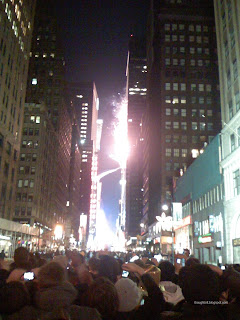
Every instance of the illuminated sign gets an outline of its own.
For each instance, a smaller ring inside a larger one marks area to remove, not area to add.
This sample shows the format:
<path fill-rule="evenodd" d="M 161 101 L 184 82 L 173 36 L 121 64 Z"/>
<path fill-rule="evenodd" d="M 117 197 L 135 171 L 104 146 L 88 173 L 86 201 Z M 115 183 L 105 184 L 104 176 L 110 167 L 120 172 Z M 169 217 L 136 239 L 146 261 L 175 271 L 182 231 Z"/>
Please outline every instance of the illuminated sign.
<path fill-rule="evenodd" d="M 173 228 L 176 230 L 180 228 L 182 228 L 188 225 L 191 225 L 192 224 L 192 220 L 191 215 L 188 216 L 182 219 L 181 224 Z"/>
<path fill-rule="evenodd" d="M 232 240 L 233 244 L 234 247 L 239 246 L 240 246 L 240 238 L 237 238 Z"/>
<path fill-rule="evenodd" d="M 199 236 L 198 238 L 198 242 L 203 244 L 212 242 L 213 240 L 211 236 L 211 234 L 205 234 L 207 235 Z"/>

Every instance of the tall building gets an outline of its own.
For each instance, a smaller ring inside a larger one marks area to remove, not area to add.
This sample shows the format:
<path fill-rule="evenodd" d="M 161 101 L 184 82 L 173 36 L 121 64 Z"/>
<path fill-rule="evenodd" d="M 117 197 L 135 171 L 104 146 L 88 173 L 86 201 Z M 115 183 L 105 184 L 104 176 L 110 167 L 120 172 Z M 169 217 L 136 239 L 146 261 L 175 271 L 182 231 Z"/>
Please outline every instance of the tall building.
<path fill-rule="evenodd" d="M 53 217 L 54 180 L 54 176 L 56 160 L 55 147 L 57 141 L 57 137 L 47 111 L 46 107 L 42 104 L 33 104 L 26 104 L 24 111 L 24 120 L 18 172 L 17 173 L 17 186 L 15 212 L 14 211 L 13 220 L 21 223 L 28 224 L 32 226 L 36 223 L 46 226 L 51 227 L 53 223 L 54 215 Z"/>
<path fill-rule="evenodd" d="M 240 7 L 239 1 L 220 1 L 214 0 L 218 49 L 220 84 L 222 126 L 221 136 L 222 154 L 221 166 L 223 170 L 224 179 L 225 197 L 224 205 L 225 215 L 226 239 L 227 263 L 238 263 L 240 252 L 240 162 L 240 98 L 239 92 L 240 88 L 240 66 L 239 68 L 240 55 L 239 51 L 240 43 L 239 39 L 240 33 L 239 29 Z"/>
<path fill-rule="evenodd" d="M 88 226 L 81 226 L 85 231 L 86 229 L 85 239 L 82 239 L 82 246 L 85 248 L 89 232 L 93 235 L 95 234 L 95 226 L 91 223 L 92 219 L 95 220 L 95 212 L 97 205 L 96 197 L 91 198 L 92 189 L 94 180 L 97 176 L 98 160 L 97 152 L 98 148 L 97 130 L 98 126 L 97 124 L 99 105 L 99 100 L 95 84 L 91 82 L 81 82 L 77 83 L 67 83 L 67 90 L 68 98 L 72 103 L 76 112 L 76 121 L 79 127 L 80 131 L 79 139 L 81 146 L 82 157 L 80 181 L 81 181 L 79 206 L 80 210 L 80 214 L 87 217 L 81 220 L 86 222 Z M 76 222 L 75 228 L 79 228 L 80 216 L 78 222 Z"/>
<path fill-rule="evenodd" d="M 174 178 L 182 174 L 191 163 L 202 151 L 203 147 L 207 145 L 220 130 L 220 115 L 217 58 L 213 3 L 206 1 L 191 0 L 173 1 L 166 0 L 164 1 L 152 1 L 151 6 L 148 33 L 148 46 L 147 50 L 148 66 L 148 90 L 147 111 L 145 129 L 144 143 L 143 186 L 143 203 L 142 234 L 146 230 L 145 226 L 153 224 L 156 220 L 156 216 L 161 216 L 163 205 L 168 205 L 167 215 L 170 214 Z"/>
<path fill-rule="evenodd" d="M 146 38 L 138 38 L 131 34 L 131 36 L 129 47 L 129 56 L 127 68 L 128 98 L 128 140 L 130 152 L 127 162 L 126 183 L 126 231 L 128 236 L 135 236 L 140 234 L 140 224 L 142 216 L 142 196 L 143 192 L 142 175 L 142 138 L 141 134 L 142 118 L 146 108 L 147 82 L 146 84 L 147 65 L 146 52 Z"/>
<path fill-rule="evenodd" d="M 26 120 L 24 130 L 34 130 L 38 126 L 45 129 L 39 130 L 38 145 L 37 156 L 35 160 L 26 160 L 30 163 L 20 163 L 19 170 L 19 180 L 23 179 L 23 172 L 20 173 L 20 167 L 24 167 L 24 173 L 27 166 L 35 167 L 35 177 L 30 177 L 34 182 L 35 187 L 34 194 L 35 201 L 32 208 L 32 213 L 28 212 L 25 217 L 30 220 L 31 224 L 37 223 L 43 229 L 53 228 L 57 222 L 62 223 L 66 225 L 67 216 L 69 212 L 67 205 L 69 198 L 69 186 L 70 164 L 72 129 L 72 124 L 68 110 L 64 100 L 64 79 L 65 65 L 61 48 L 57 27 L 56 2 L 51 0 L 49 1 L 37 0 L 36 13 L 33 29 L 32 43 L 27 84 L 26 105 Z M 29 137 L 29 132 L 22 138 L 22 148 L 27 140 L 27 150 L 29 154 L 35 151 L 30 149 L 36 138 Z M 29 185 L 24 187 L 24 194 L 32 191 Z M 48 159 L 49 163 L 49 169 L 45 168 L 48 166 L 47 162 L 40 159 Z M 47 206 L 41 202 L 48 199 L 49 201 Z M 16 212 L 14 219 L 19 220 Z M 23 220 L 25 214 L 22 214 L 21 221 Z M 52 142 L 49 140 L 52 134 Z M 44 104 L 44 111 L 41 109 Z M 26 176 L 23 181 L 27 180 Z"/>
<path fill-rule="evenodd" d="M 24 110 L 24 106 L 30 49 L 34 14 L 35 8 L 35 1 L 12 1 L 2 0 L 0 3 L 0 98 L 0 217 L 3 218 L 11 219 L 13 213 L 16 185 L 16 175 L 19 156 L 22 127 Z"/>

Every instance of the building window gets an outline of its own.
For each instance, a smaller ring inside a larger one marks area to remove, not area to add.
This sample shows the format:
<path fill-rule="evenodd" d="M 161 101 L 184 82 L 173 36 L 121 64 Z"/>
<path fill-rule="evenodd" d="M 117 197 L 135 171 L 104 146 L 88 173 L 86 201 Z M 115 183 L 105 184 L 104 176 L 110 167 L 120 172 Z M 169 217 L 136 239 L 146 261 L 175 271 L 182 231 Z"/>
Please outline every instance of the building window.
<path fill-rule="evenodd" d="M 233 172 L 233 176 L 234 192 L 234 196 L 239 195 L 240 193 L 240 171 L 239 169 Z"/>
<path fill-rule="evenodd" d="M 230 136 L 230 143 L 231 151 L 232 153 L 235 149 L 235 136 L 236 135 L 232 134 Z"/>
<path fill-rule="evenodd" d="M 212 104 L 212 98 L 211 97 L 207 97 L 207 104 Z"/>
<path fill-rule="evenodd" d="M 165 35 L 165 40 L 166 42 L 170 42 L 170 35 Z"/>
<path fill-rule="evenodd" d="M 38 81 L 37 82 L 37 78 L 32 78 L 32 83 L 31 81 L 32 85 L 37 85 Z"/>
<path fill-rule="evenodd" d="M 236 92 L 235 97 L 236 109 L 236 113 L 240 108 L 240 97 L 239 92 Z"/>
<path fill-rule="evenodd" d="M 180 35 L 179 38 L 180 42 L 184 42 L 185 40 L 185 36 L 184 35 Z"/>
<path fill-rule="evenodd" d="M 201 25 L 196 25 L 196 32 L 201 32 Z"/>
<path fill-rule="evenodd" d="M 181 129 L 183 130 L 187 130 L 187 123 L 185 122 L 181 122 Z"/>
<path fill-rule="evenodd" d="M 36 116 L 36 124 L 40 124 L 40 116 Z"/>
<path fill-rule="evenodd" d="M 180 53 L 185 53 L 185 47 L 180 47 Z M 181 35 L 180 38 L 181 39 Z M 180 41 L 181 41 L 182 40 L 180 40 Z"/>
<path fill-rule="evenodd" d="M 165 103 L 172 103 L 171 98 L 170 96 L 166 96 L 165 99 Z"/>
<path fill-rule="evenodd" d="M 180 100 L 181 104 L 186 104 L 186 97 L 181 97 Z"/>
<path fill-rule="evenodd" d="M 173 143 L 179 143 L 179 135 L 173 135 Z"/>
<path fill-rule="evenodd" d="M 182 117 L 186 117 L 186 109 L 181 109 L 181 115 Z"/>
<path fill-rule="evenodd" d="M 194 31 L 194 26 L 195 25 L 191 24 L 189 26 L 189 31 L 195 32 Z"/>
<path fill-rule="evenodd" d="M 238 72 L 237 61 L 236 58 L 233 62 L 233 67 L 234 81 L 238 76 Z"/>
<path fill-rule="evenodd" d="M 178 116 L 179 114 L 179 110 L 175 108 L 173 110 L 173 114 L 174 116 Z"/>
<path fill-rule="evenodd" d="M 166 91 L 171 90 L 171 84 L 169 83 L 165 83 L 165 90 L 168 90 Z"/>
<path fill-rule="evenodd" d="M 23 181 L 24 180 L 20 179 L 18 181 L 18 188 L 21 188 L 23 185 Z"/>
<path fill-rule="evenodd" d="M 174 42 L 178 41 L 178 36 L 176 35 L 172 35 L 172 41 Z"/>
<path fill-rule="evenodd" d="M 204 84 L 200 84 L 198 85 L 199 87 L 199 91 L 202 91 L 200 92 L 204 91 Z"/>
<path fill-rule="evenodd" d="M 29 184 L 30 188 L 32 188 L 34 187 L 34 180 L 30 180 L 30 186 Z"/>
<path fill-rule="evenodd" d="M 173 104 L 175 104 L 179 103 L 179 98 L 175 96 L 173 98 Z"/>
<path fill-rule="evenodd" d="M 170 58 L 166 58 L 165 61 L 165 65 L 168 66 L 170 65 Z"/>
<path fill-rule="evenodd" d="M 166 157 L 171 157 L 171 148 L 167 148 L 166 151 L 165 155 L 166 153 Z"/>
<path fill-rule="evenodd" d="M 182 157 L 186 158 L 187 156 L 187 149 L 182 149 Z"/>
<path fill-rule="evenodd" d="M 207 127 L 208 127 L 208 131 L 212 131 L 213 129 L 213 123 L 208 122 Z"/>
<path fill-rule="evenodd" d="M 171 130 L 171 122 L 165 122 L 165 129 L 169 130 L 170 128 Z"/>
<path fill-rule="evenodd" d="M 206 90 L 207 92 L 211 92 L 212 88 L 213 87 L 209 84 L 206 85 Z"/>
<path fill-rule="evenodd" d="M 178 66 L 178 59 L 173 59 L 173 66 Z"/>
<path fill-rule="evenodd" d="M 196 42 L 199 44 L 203 43 L 202 42 L 202 37 L 201 36 L 197 36 L 196 38 Z"/>
<path fill-rule="evenodd" d="M 198 143 L 198 136 L 192 136 L 192 143 Z"/>
<path fill-rule="evenodd" d="M 170 24 L 164 24 L 164 30 L 166 31 L 170 31 Z"/>
<path fill-rule="evenodd" d="M 178 83 L 173 83 L 173 89 L 174 91 L 178 91 Z"/>
<path fill-rule="evenodd" d="M 172 163 L 168 162 L 166 164 L 166 171 L 170 171 L 171 169 L 171 164 Z"/>
<path fill-rule="evenodd" d="M 232 101 L 233 100 L 229 101 L 229 119 L 232 119 L 233 115 L 233 106 Z"/>
<path fill-rule="evenodd" d="M 193 66 L 197 65 L 196 64 L 196 63 L 195 59 L 191 59 L 190 61 L 190 65 Z"/>
<path fill-rule="evenodd" d="M 205 130 L 206 124 L 204 122 L 200 122 L 200 131 L 204 131 Z"/>
<path fill-rule="evenodd" d="M 198 128 L 197 122 L 192 122 L 192 130 L 197 130 Z"/>
<path fill-rule="evenodd" d="M 179 122 L 173 122 L 173 129 L 179 129 Z"/>
<path fill-rule="evenodd" d="M 191 91 L 196 91 L 196 84 L 191 84 Z"/>
<path fill-rule="evenodd" d="M 174 147 L 173 152 L 173 156 L 175 157 L 179 157 L 179 149 L 175 149 Z"/>
<path fill-rule="evenodd" d="M 180 85 L 181 91 L 186 91 L 186 83 L 181 83 Z"/>
<path fill-rule="evenodd" d="M 213 111 L 211 110 L 207 110 L 207 116 L 210 117 L 213 115 Z"/>
<path fill-rule="evenodd" d="M 170 47 L 165 47 L 165 53 L 168 54 L 170 53 Z"/>
<path fill-rule="evenodd" d="M 166 143 L 170 143 L 171 141 L 171 135 L 166 135 L 165 137 L 165 141 Z"/>
<path fill-rule="evenodd" d="M 167 116 L 171 115 L 171 109 L 170 108 L 166 108 L 165 112 L 166 110 L 166 114 Z"/>

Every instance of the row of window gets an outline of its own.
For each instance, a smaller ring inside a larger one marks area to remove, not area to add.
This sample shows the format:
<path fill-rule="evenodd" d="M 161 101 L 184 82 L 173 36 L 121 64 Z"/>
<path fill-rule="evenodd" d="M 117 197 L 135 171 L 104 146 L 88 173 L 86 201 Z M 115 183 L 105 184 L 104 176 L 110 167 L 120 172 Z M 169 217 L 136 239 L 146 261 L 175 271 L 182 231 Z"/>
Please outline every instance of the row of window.
<path fill-rule="evenodd" d="M 185 143 L 189 142 L 196 143 L 202 142 L 203 143 L 207 141 L 207 140 L 206 136 L 191 136 L 191 138 L 187 136 L 188 135 L 181 135 L 176 134 L 172 135 L 166 135 L 165 138 L 165 142 L 168 143 Z M 209 138 L 212 139 L 211 135 Z M 190 140 L 191 139 L 191 142 Z"/>
<path fill-rule="evenodd" d="M 33 202 L 33 195 L 30 195 L 26 193 L 19 193 L 19 191 L 16 195 L 16 201 L 29 202 Z"/>
<path fill-rule="evenodd" d="M 165 90 L 167 91 L 171 90 L 176 91 L 180 90 L 181 91 L 186 91 L 187 88 L 186 83 L 171 83 L 167 82 L 169 83 L 165 83 Z M 211 92 L 212 90 L 212 86 L 209 84 L 197 84 L 193 83 L 191 84 L 190 85 L 190 90 L 193 91 L 197 91 L 202 92 L 206 91 L 207 92 Z"/>
<path fill-rule="evenodd" d="M 32 148 L 37 149 L 39 145 L 38 141 L 27 140 L 23 140 L 22 143 L 22 148 Z"/>
<path fill-rule="evenodd" d="M 206 124 L 205 122 L 199 122 L 201 123 L 196 122 L 192 122 L 191 125 L 191 129 L 195 131 L 195 130 L 206 131 L 204 130 L 212 131 L 213 129 L 213 123 L 210 123 L 210 122 Z M 188 130 L 187 129 L 187 122 L 180 122 L 176 121 L 170 122 L 172 121 L 166 121 L 165 124 L 165 129 L 169 130 L 173 128 L 174 129 Z"/>
<path fill-rule="evenodd" d="M 187 113 L 187 109 L 179 109 L 173 108 L 175 109 L 166 108 L 165 111 L 166 116 L 170 116 L 172 115 L 177 116 L 181 115 L 182 117 L 186 117 Z M 198 110 L 196 109 L 192 109 L 191 112 L 191 116 L 193 117 L 197 117 L 199 116 L 205 118 L 206 116 L 211 117 L 213 115 L 213 111 L 211 110 L 206 110 L 202 109 Z"/>
<path fill-rule="evenodd" d="M 238 127 L 237 131 L 237 135 L 233 134 L 230 135 L 230 147 L 232 153 L 236 148 L 240 146 L 240 127 Z"/>
<path fill-rule="evenodd" d="M 28 215 L 26 216 L 31 216 L 32 212 L 32 207 L 15 207 L 15 216 L 21 216 L 19 215 L 23 216 Z"/>
<path fill-rule="evenodd" d="M 185 30 L 185 25 L 183 24 L 172 23 L 172 24 L 167 23 L 165 24 L 164 25 L 164 30 L 167 31 L 177 31 L 177 30 L 181 31 Z M 192 32 L 208 32 L 209 30 L 208 26 L 204 25 L 205 26 L 199 25 L 195 25 L 191 24 L 188 26 L 188 30 Z"/>
<path fill-rule="evenodd" d="M 180 96 L 182 97 L 174 96 L 165 96 L 165 103 L 170 104 L 176 104 L 178 103 L 185 104 L 187 103 L 187 99 L 186 96 Z M 212 97 L 207 97 L 201 96 L 197 97 L 195 96 L 191 96 L 191 102 L 192 104 L 196 104 L 197 103 L 202 104 L 206 103 L 207 104 L 211 104 L 212 102 Z"/>
<path fill-rule="evenodd" d="M 21 153 L 20 157 L 20 161 L 26 161 L 30 162 L 31 161 L 35 162 L 37 159 L 37 155 L 36 153 L 32 153 L 24 154 L 26 153 Z"/>
<path fill-rule="evenodd" d="M 39 116 L 32 115 L 28 116 L 30 115 L 25 115 L 24 118 L 24 123 L 33 123 L 40 124 L 41 117 Z"/>
<path fill-rule="evenodd" d="M 167 34 L 165 36 L 165 42 L 171 42 L 169 41 L 175 42 L 179 41 L 181 42 L 185 42 L 187 38 L 183 35 L 179 35 L 175 34 L 171 35 Z M 190 43 L 195 42 L 199 44 L 205 43 L 203 44 L 209 44 L 209 37 L 203 36 L 205 37 L 199 36 L 189 36 L 188 38 Z"/>
<path fill-rule="evenodd" d="M 171 163 L 172 162 L 167 162 L 165 167 L 167 172 L 168 171 L 174 170 L 175 171 L 180 170 L 180 168 L 182 168 L 186 167 L 186 164 L 185 163 L 181 164 L 177 162 Z"/>
<path fill-rule="evenodd" d="M 180 53 L 185 54 L 186 52 L 186 48 L 184 47 L 175 47 L 177 46 L 172 47 L 166 46 L 165 49 L 165 53 L 168 55 L 172 53 L 172 54 L 176 54 Z M 192 54 L 202 54 L 209 55 L 210 53 L 209 48 L 196 47 L 190 47 L 189 49 L 189 53 Z"/>
<path fill-rule="evenodd" d="M 34 175 L 36 171 L 36 167 L 25 166 L 24 168 L 24 166 L 20 166 L 19 169 L 19 173 L 22 174 L 29 174 Z"/>
<path fill-rule="evenodd" d="M 207 208 L 212 205 L 222 200 L 223 200 L 223 188 L 221 184 L 220 186 L 216 186 L 216 187 L 209 191 L 204 195 L 200 198 L 194 201 L 193 202 L 193 214 L 194 214 L 202 210 Z"/>
<path fill-rule="evenodd" d="M 39 136 L 39 129 L 37 128 L 33 129 L 35 128 L 29 128 L 25 127 L 24 129 L 23 127 L 23 133 L 24 137 L 26 135 L 34 136 L 32 135 L 36 136 Z"/>
<path fill-rule="evenodd" d="M 22 180 L 24 179 L 19 179 L 17 185 L 18 188 L 27 187 L 34 188 L 34 180 L 30 179 L 26 179 Z"/>
<path fill-rule="evenodd" d="M 170 65 L 177 66 L 185 66 L 185 59 L 179 59 L 175 58 L 171 59 L 169 58 L 165 58 L 165 66 L 172 66 Z M 205 60 L 199 59 L 200 60 L 190 59 L 190 66 L 194 66 L 193 67 L 197 66 L 201 67 L 205 66 L 206 67 L 210 66 L 210 60 Z"/>
<path fill-rule="evenodd" d="M 176 157 L 180 157 L 180 156 L 184 158 L 186 158 L 188 153 L 188 150 L 184 148 L 185 149 L 173 148 L 174 149 L 170 148 L 166 148 L 165 153 L 166 157 L 170 157 L 172 156 Z"/>

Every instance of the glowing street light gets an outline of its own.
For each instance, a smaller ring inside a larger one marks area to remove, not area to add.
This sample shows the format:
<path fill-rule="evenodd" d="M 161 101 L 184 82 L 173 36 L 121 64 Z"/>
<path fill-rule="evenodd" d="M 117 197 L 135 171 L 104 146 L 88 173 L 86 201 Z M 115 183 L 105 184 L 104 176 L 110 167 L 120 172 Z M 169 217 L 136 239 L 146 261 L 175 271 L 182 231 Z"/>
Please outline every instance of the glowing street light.
<path fill-rule="evenodd" d="M 168 210 L 168 206 L 169 205 L 165 204 L 163 205 L 162 206 L 162 210 L 167 211 Z"/>

